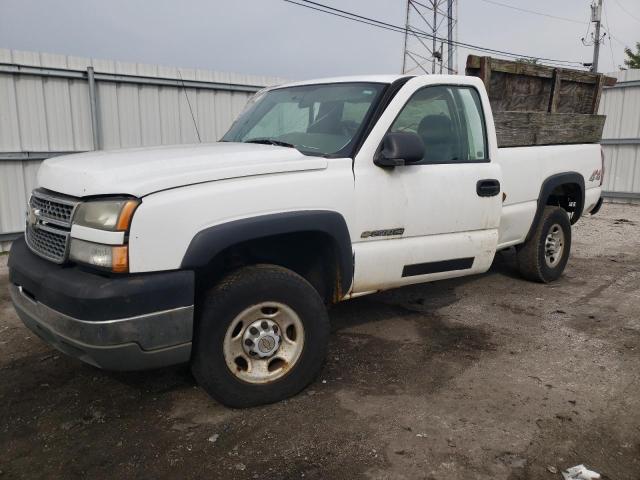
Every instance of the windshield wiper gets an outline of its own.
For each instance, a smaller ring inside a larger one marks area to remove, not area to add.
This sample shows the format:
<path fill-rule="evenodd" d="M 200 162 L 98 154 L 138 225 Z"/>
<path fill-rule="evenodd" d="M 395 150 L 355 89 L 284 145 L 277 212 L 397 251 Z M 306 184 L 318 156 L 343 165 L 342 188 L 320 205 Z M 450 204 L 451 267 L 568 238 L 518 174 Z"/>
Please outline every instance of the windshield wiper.
<path fill-rule="evenodd" d="M 296 146 L 290 143 L 268 138 L 256 138 L 244 141 L 244 143 L 249 143 L 264 144 L 292 148 L 296 148 Z"/>

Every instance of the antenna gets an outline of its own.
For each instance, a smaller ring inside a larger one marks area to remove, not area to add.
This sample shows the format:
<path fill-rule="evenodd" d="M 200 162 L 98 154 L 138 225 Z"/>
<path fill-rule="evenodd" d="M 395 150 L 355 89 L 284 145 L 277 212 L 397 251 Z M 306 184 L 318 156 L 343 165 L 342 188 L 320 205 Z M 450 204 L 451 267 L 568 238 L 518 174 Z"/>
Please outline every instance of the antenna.
<path fill-rule="evenodd" d="M 180 69 L 178 69 L 178 73 L 180 78 L 183 90 L 188 104 L 192 119 L 199 143 L 202 143 L 197 124 L 193 111 L 188 95 L 186 89 L 183 78 L 181 74 Z"/>

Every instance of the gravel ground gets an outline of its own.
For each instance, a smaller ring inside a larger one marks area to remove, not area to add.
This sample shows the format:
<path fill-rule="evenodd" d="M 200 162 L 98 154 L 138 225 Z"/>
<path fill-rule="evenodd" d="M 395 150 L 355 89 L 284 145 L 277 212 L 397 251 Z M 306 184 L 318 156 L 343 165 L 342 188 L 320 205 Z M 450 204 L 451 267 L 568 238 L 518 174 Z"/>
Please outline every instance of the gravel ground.
<path fill-rule="evenodd" d="M 516 276 L 513 252 L 500 253 L 488 274 L 391 291 L 339 304 L 330 311 L 333 327 L 328 361 L 319 379 L 298 397 L 274 405 L 246 410 L 230 410 L 211 400 L 195 384 L 186 366 L 145 373 L 106 373 L 57 353 L 31 334 L 18 320 L 8 300 L 6 256 L 0 258 L 0 478 L 191 478 L 250 479 L 257 478 L 354 479 L 561 479 L 560 470 L 582 463 L 612 480 L 640 479 L 640 207 L 606 204 L 598 216 L 582 219 L 575 228 L 572 258 L 562 279 L 552 285 L 529 284 Z"/>

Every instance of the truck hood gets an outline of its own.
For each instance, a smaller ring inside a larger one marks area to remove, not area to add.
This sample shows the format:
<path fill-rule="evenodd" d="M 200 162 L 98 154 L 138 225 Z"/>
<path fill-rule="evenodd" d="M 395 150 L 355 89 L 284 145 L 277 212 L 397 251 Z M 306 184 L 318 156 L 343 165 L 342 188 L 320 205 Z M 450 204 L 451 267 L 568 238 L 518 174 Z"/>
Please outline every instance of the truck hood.
<path fill-rule="evenodd" d="M 203 182 L 266 174 L 323 169 L 327 167 L 327 160 L 321 157 L 305 156 L 296 149 L 269 145 L 224 142 L 222 143 L 165 146 L 106 151 L 99 151 L 55 157 L 44 161 L 38 173 L 38 185 L 46 189 L 77 197 L 111 194 L 128 194 L 140 197 L 154 192 Z"/>

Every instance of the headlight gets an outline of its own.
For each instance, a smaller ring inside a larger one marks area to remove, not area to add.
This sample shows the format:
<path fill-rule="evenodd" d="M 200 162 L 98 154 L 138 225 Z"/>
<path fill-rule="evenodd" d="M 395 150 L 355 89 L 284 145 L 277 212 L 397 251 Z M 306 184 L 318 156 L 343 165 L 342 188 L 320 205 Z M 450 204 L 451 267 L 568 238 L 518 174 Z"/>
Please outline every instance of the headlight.
<path fill-rule="evenodd" d="M 128 230 L 134 212 L 139 204 L 139 200 L 129 199 L 123 199 L 119 200 L 100 200 L 84 202 L 79 205 L 74 215 L 73 223 L 82 226 L 112 231 L 124 231 Z"/>
<path fill-rule="evenodd" d="M 70 247 L 69 254 L 70 260 L 93 266 L 116 273 L 124 273 L 128 272 L 128 247 L 125 245 L 119 246 L 107 245 L 89 242 L 72 237 Z"/>
<path fill-rule="evenodd" d="M 133 214 L 141 202 L 136 199 L 108 199 L 106 200 L 95 200 L 84 202 L 78 205 L 73 217 L 72 236 L 69 251 L 69 258 L 73 261 L 117 273 L 128 273 L 128 250 L 126 233 L 118 234 L 109 234 L 97 232 L 96 230 L 115 232 L 128 232 Z M 116 235 L 120 238 L 113 243 L 125 243 L 120 245 L 111 245 L 105 235 L 110 236 Z M 74 228 L 76 227 L 85 227 L 84 232 L 79 231 L 74 236 Z M 105 243 L 95 243 L 104 241 Z"/>

